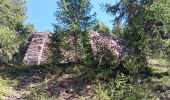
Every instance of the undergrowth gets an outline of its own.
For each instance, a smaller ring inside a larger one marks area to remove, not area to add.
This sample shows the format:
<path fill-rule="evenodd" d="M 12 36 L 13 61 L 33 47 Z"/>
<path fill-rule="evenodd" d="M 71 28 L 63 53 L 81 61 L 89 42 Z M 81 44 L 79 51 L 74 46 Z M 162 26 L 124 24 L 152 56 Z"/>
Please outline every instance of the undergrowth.
<path fill-rule="evenodd" d="M 99 100 L 135 100 L 139 99 L 137 100 L 155 99 L 156 97 L 156 95 L 155 95 L 151 92 L 146 84 L 131 83 L 131 81 L 130 77 L 124 76 L 124 74 L 118 74 L 116 78 L 117 79 L 110 79 L 108 83 L 100 84 L 100 82 L 96 88 L 94 98 L 98 99 Z"/>
<path fill-rule="evenodd" d="M 9 79 L 5 78 L 4 79 L 1 75 L 0 77 L 0 100 L 4 100 L 5 96 L 6 96 L 14 92 L 12 89 L 12 85 L 17 84 L 15 82 Z"/>
<path fill-rule="evenodd" d="M 61 82 L 66 82 L 71 79 L 73 83 L 76 82 L 76 86 L 83 90 L 75 92 L 77 93 L 81 92 L 85 90 L 87 86 L 91 86 L 91 90 L 90 99 L 95 100 L 148 100 L 167 99 L 170 92 L 169 86 L 170 82 L 169 77 L 170 79 L 170 71 L 168 67 L 162 67 L 157 65 L 155 66 L 151 64 L 150 66 L 152 73 L 147 76 L 143 77 L 135 77 L 130 74 L 122 73 L 123 67 L 119 66 L 115 67 L 110 66 L 110 67 L 106 66 L 94 67 L 89 67 L 82 65 L 70 65 L 54 66 L 48 65 L 34 66 L 30 68 L 9 68 L 4 72 L 0 74 L 0 99 L 5 99 L 3 98 L 13 92 L 17 92 L 11 89 L 11 87 L 18 87 L 18 86 L 22 89 L 23 93 L 22 98 L 29 100 L 43 100 L 60 98 L 64 98 L 60 96 L 60 92 L 61 91 L 57 90 L 58 86 L 59 78 L 63 78 L 63 76 L 67 75 L 70 77 L 65 77 Z M 134 61 L 129 61 L 125 64 L 127 68 L 133 68 L 129 65 L 133 65 Z M 84 94 L 80 94 L 78 98 L 83 98 Z M 23 87 L 21 83 L 26 82 L 25 87 Z M 131 69 L 132 73 L 139 71 Z M 38 79 L 41 80 L 34 81 Z M 54 79 L 51 78 L 54 77 Z"/>

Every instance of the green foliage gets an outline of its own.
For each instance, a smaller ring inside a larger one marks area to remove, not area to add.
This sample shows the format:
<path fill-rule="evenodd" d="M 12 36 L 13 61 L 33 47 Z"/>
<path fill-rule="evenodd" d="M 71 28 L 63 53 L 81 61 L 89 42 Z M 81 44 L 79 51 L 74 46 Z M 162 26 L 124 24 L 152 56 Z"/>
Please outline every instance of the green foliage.
<path fill-rule="evenodd" d="M 54 25 L 55 29 L 55 33 L 52 35 L 52 39 L 51 48 L 53 54 L 52 57 L 52 61 L 53 59 L 52 63 L 54 64 L 58 64 L 59 63 L 59 59 L 61 59 L 61 54 L 60 56 L 61 52 L 60 54 L 60 48 L 59 50 L 61 43 L 61 37 L 64 32 L 64 29 L 63 31 L 59 25 Z"/>
<path fill-rule="evenodd" d="M 147 65 L 147 61 L 146 57 L 153 55 L 154 52 L 158 52 L 163 49 L 162 48 L 161 46 L 162 44 L 161 39 L 161 35 L 160 34 L 167 32 L 169 24 L 166 22 L 169 22 L 168 18 L 170 17 L 169 15 L 170 13 L 170 6 L 169 8 L 170 3 L 169 1 L 157 0 L 135 0 L 131 1 L 127 0 L 122 0 L 113 5 L 109 4 L 106 4 L 106 11 L 114 16 L 114 21 L 124 23 L 124 27 L 125 26 L 123 35 L 125 40 L 128 42 L 128 46 L 130 47 L 132 56 L 134 56 L 136 60 L 140 66 L 145 66 Z"/>
<path fill-rule="evenodd" d="M 29 44 L 31 35 L 34 33 L 35 33 L 36 30 L 33 24 L 29 23 L 28 23 L 26 24 L 25 24 L 18 26 L 17 31 L 16 30 L 17 36 L 16 38 L 17 42 L 16 40 L 18 47 L 19 45 L 18 51 L 20 52 L 15 52 L 15 55 L 14 53 L 13 58 L 12 63 L 19 64 L 21 64 L 23 59 L 24 59 L 24 58 L 28 44 Z"/>
<path fill-rule="evenodd" d="M 22 24 L 24 20 L 26 17 L 26 13 L 25 0 L 1 0 L 0 3 L 0 26 L 5 26 L 10 28 L 11 29 L 17 30 L 17 27 Z"/>
<path fill-rule="evenodd" d="M 117 79 L 114 79 L 110 80 L 108 84 L 107 83 L 104 85 L 99 84 L 96 89 L 95 92 L 95 98 L 99 100 L 134 100 L 138 99 L 143 100 L 150 99 L 154 99 L 157 97 L 147 89 L 147 86 L 141 85 L 137 83 L 136 84 L 132 84 L 131 81 L 130 77 L 127 77 L 122 74 L 118 74 L 116 78 Z"/>
<path fill-rule="evenodd" d="M 6 98 L 4 97 L 14 92 L 10 87 L 9 89 L 10 86 L 16 84 L 16 81 L 11 80 L 7 78 L 5 78 L 2 76 L 0 76 L 0 100 L 4 100 Z"/>
<path fill-rule="evenodd" d="M 26 17 L 27 17 L 26 12 L 26 1 L 24 0 L 1 0 L 0 3 L 0 26 L 2 26 L 10 28 L 10 30 L 14 30 L 16 31 L 18 35 L 16 36 L 19 38 L 23 36 L 25 35 L 23 34 L 27 34 L 24 32 L 27 32 L 31 30 L 33 30 L 33 25 L 29 24 L 23 25 L 25 24 L 23 24 Z"/>
<path fill-rule="evenodd" d="M 125 61 L 123 65 L 127 70 L 128 68 L 129 74 L 133 75 L 137 75 L 140 71 L 140 66 L 135 59 L 136 58 L 130 57 L 127 58 L 123 61 Z"/>
<path fill-rule="evenodd" d="M 0 61 L 6 62 L 12 59 L 14 52 L 15 54 L 17 50 L 18 52 L 18 47 L 22 44 L 26 42 L 27 42 L 28 34 L 30 32 L 32 32 L 33 26 L 29 24 L 25 25 L 23 24 L 26 17 L 26 7 L 25 5 L 26 1 L 24 0 L 1 0 L 0 3 L 0 39 L 1 37 L 0 42 Z"/>
<path fill-rule="evenodd" d="M 24 25 L 23 26 L 19 31 L 21 31 L 22 36 L 25 40 L 26 39 L 32 34 L 35 32 L 36 32 L 36 30 L 33 24 L 29 23 L 28 23 Z"/>
<path fill-rule="evenodd" d="M 151 2 L 153 3 L 145 8 L 151 12 L 154 12 L 154 15 L 153 15 L 157 20 L 158 22 L 162 22 L 162 26 L 160 26 L 160 30 L 162 27 L 163 31 L 164 31 L 168 32 L 170 27 L 169 25 L 170 11 L 170 7 L 169 9 L 170 5 L 169 6 L 170 2 L 169 0 L 164 1 L 166 0 L 156 0 L 158 1 L 153 1 Z"/>
<path fill-rule="evenodd" d="M 7 27 L 0 27 L 0 61 L 7 62 L 7 61 L 12 59 L 12 55 L 17 51 L 17 47 L 18 47 L 16 40 L 16 32 L 11 30 Z"/>
<path fill-rule="evenodd" d="M 103 66 L 109 66 L 107 67 L 111 66 L 118 67 L 115 65 L 119 64 L 119 61 L 118 63 L 112 54 L 111 51 L 106 48 L 107 47 L 103 47 L 99 50 L 101 50 L 101 54 L 98 58 L 98 64 L 99 62 L 98 67 Z"/>
<path fill-rule="evenodd" d="M 94 16 L 95 15 L 91 15 L 90 12 L 92 7 L 89 1 L 90 0 L 61 0 L 57 2 L 58 9 L 57 10 L 55 15 L 57 20 L 62 27 L 63 28 L 64 28 L 74 31 L 72 32 L 76 31 L 85 30 L 89 28 L 90 28 L 90 27 L 92 23 L 92 19 Z"/>
<path fill-rule="evenodd" d="M 109 27 L 106 27 L 108 26 L 103 23 L 99 21 L 97 21 L 96 24 L 93 29 L 98 32 L 101 33 L 110 34 L 111 33 Z"/>
<path fill-rule="evenodd" d="M 89 37 L 86 31 L 84 32 L 82 32 L 82 38 L 83 48 L 83 52 L 82 57 L 84 61 L 83 61 L 85 65 L 87 65 L 88 66 L 93 64 L 94 62 L 94 60 L 91 46 L 89 42 Z"/>
<path fill-rule="evenodd" d="M 115 22 L 113 26 L 112 34 L 117 36 L 118 37 L 124 38 L 123 37 L 123 28 L 120 22 Z"/>
<path fill-rule="evenodd" d="M 57 6 L 58 8 L 55 15 L 58 23 L 55 25 L 56 31 L 54 35 L 52 36 L 54 37 L 53 40 L 58 42 L 55 42 L 56 47 L 57 46 L 61 46 L 61 41 L 59 42 L 59 40 L 65 41 L 67 41 L 65 37 L 66 37 L 69 35 L 69 37 L 73 37 L 73 46 L 70 48 L 73 49 L 76 55 L 76 59 L 80 57 L 80 56 L 84 56 L 81 58 L 89 58 L 85 55 L 82 55 L 83 51 L 85 53 L 86 51 L 86 54 L 89 53 L 89 49 L 87 50 L 85 49 L 89 48 L 89 41 L 87 31 L 89 29 L 92 27 L 95 20 L 95 18 L 94 20 L 95 14 L 91 14 L 90 12 L 92 7 L 89 0 L 61 0 L 57 2 Z M 82 39 L 82 43 L 78 43 L 79 39 Z M 65 45 L 67 46 L 65 47 L 71 47 L 69 46 Z M 92 54 L 87 54 L 90 55 Z M 58 29 L 59 27 L 59 31 Z M 65 35 L 66 33 L 66 36 Z"/>
<path fill-rule="evenodd" d="M 31 84 L 30 88 L 29 86 L 29 91 L 31 91 L 30 94 L 25 95 L 24 98 L 24 99 L 31 100 L 48 100 L 46 99 L 50 97 L 47 96 L 47 93 L 44 93 L 45 89 L 46 87 L 47 89 L 47 85 L 48 83 L 44 81 L 45 82 L 43 82 L 39 84 Z"/>

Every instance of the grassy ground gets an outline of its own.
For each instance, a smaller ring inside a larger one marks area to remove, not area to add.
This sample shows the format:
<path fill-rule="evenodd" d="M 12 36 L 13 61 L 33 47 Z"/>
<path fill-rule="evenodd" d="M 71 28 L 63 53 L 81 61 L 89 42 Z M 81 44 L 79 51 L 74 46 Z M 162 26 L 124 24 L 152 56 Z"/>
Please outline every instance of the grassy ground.
<path fill-rule="evenodd" d="M 66 99 L 73 99 L 75 100 L 81 98 L 89 98 L 92 91 L 96 83 L 95 79 L 93 80 L 94 73 L 88 74 L 86 73 L 91 71 L 91 69 L 88 69 L 83 66 L 79 65 L 80 66 L 69 65 L 69 68 L 68 66 L 64 66 L 52 68 L 41 66 L 38 67 L 36 66 L 29 68 L 24 68 L 18 67 L 14 68 L 10 67 L 7 68 L 3 71 L 1 71 L 0 78 L 0 99 L 5 100 L 16 100 L 20 99 L 33 100 L 48 100 L 46 99 L 54 100 L 61 99 L 59 100 Z M 7 90 L 6 89 L 6 88 L 11 88 Z"/>
<path fill-rule="evenodd" d="M 0 100 L 19 100 L 23 99 L 28 100 L 60 100 L 67 99 L 76 100 L 83 99 L 81 100 L 87 99 L 91 99 L 89 98 L 96 100 L 96 98 L 92 98 L 93 94 L 96 90 L 96 86 L 98 86 L 98 82 L 102 84 L 102 79 L 104 78 L 108 78 L 105 72 L 99 68 L 94 69 L 85 67 L 80 65 L 77 66 L 73 65 L 69 65 L 69 68 L 67 65 L 63 66 L 50 68 L 50 67 L 43 65 L 45 66 L 40 66 L 38 67 L 36 66 L 28 68 L 16 67 L 8 67 L 0 72 Z M 140 85 L 140 87 L 142 87 L 146 86 L 146 87 L 150 93 L 154 94 L 158 100 L 160 99 L 164 100 L 166 99 L 170 99 L 170 67 L 168 62 L 164 60 L 151 59 L 150 61 L 149 59 L 151 69 L 153 70 L 152 75 L 151 75 L 146 78 L 142 79 L 142 81 Z"/>
<path fill-rule="evenodd" d="M 153 73 L 152 73 L 153 75 L 147 78 L 151 80 L 150 84 L 150 88 L 151 86 L 153 91 L 156 95 L 158 95 L 159 98 L 163 100 L 168 99 L 166 100 L 170 99 L 170 63 L 168 61 L 161 59 L 152 59 L 148 62 L 150 62 L 150 66 L 152 69 Z"/>
<path fill-rule="evenodd" d="M 14 92 L 12 88 L 13 82 L 12 81 L 8 79 L 4 79 L 4 78 L 0 76 L 0 100 L 2 99 L 6 99 L 4 98 L 6 97 L 10 94 L 16 93 L 15 92 L 15 90 Z"/>

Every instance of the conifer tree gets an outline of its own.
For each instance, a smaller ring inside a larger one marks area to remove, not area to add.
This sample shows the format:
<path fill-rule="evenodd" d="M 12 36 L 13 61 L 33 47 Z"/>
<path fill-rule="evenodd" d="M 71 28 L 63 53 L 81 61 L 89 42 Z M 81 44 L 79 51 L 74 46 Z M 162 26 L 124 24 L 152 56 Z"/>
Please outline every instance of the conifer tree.
<path fill-rule="evenodd" d="M 55 14 L 57 23 L 57 25 L 54 25 L 59 27 L 63 30 L 67 31 L 70 35 L 74 37 L 74 46 L 76 54 L 78 54 L 79 49 L 80 45 L 83 45 L 83 49 L 84 49 L 88 48 L 86 47 L 89 41 L 88 36 L 87 30 L 91 28 L 92 27 L 95 20 L 95 18 L 94 20 L 95 14 L 91 14 L 90 12 L 92 7 L 89 0 L 60 0 L 57 2 L 57 6 L 58 8 Z M 82 38 L 82 44 L 78 44 L 78 38 Z M 62 35 L 61 31 L 58 33 L 61 33 L 61 37 L 62 39 Z M 54 36 L 58 36 L 60 35 L 56 35 Z M 89 51 L 87 50 L 86 50 L 84 51 Z M 86 56 L 85 58 L 87 58 Z"/>
<path fill-rule="evenodd" d="M 131 49 L 132 56 L 134 57 L 141 67 L 142 66 L 146 66 L 147 64 L 147 60 L 146 58 L 151 55 L 152 55 L 152 52 L 159 52 L 162 44 L 161 39 L 161 33 L 165 33 L 168 32 L 169 28 L 170 8 L 170 1 L 168 0 L 121 0 L 116 3 L 117 4 L 111 5 L 113 4 L 107 4 L 105 5 L 106 9 L 106 12 L 114 16 L 114 22 L 119 22 L 123 23 L 124 27 L 125 27 L 123 35 L 125 40 L 127 41 L 129 46 Z"/>

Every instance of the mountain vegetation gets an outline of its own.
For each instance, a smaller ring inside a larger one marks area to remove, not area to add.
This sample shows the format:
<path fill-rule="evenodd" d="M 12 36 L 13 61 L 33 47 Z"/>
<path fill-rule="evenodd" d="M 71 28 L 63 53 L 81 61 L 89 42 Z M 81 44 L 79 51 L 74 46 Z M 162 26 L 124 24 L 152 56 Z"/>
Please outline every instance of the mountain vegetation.
<path fill-rule="evenodd" d="M 96 17 L 96 13 L 92 13 L 91 11 L 93 7 L 90 0 L 56 0 L 56 11 L 54 15 L 56 19 L 54 26 L 54 32 L 51 32 L 49 37 L 51 38 L 50 43 L 48 46 L 46 61 L 42 64 L 38 65 L 32 65 L 28 66 L 23 64 L 23 59 L 27 50 L 33 34 L 36 30 L 33 24 L 24 22 L 27 16 L 26 0 L 1 0 L 0 3 L 0 100 L 71 100 L 87 99 L 98 100 L 155 100 L 170 100 L 170 39 L 170 0 L 119 0 L 110 4 L 103 2 L 100 7 L 109 15 L 107 16 L 112 16 L 112 20 L 113 28 L 110 28 L 98 19 Z"/>

